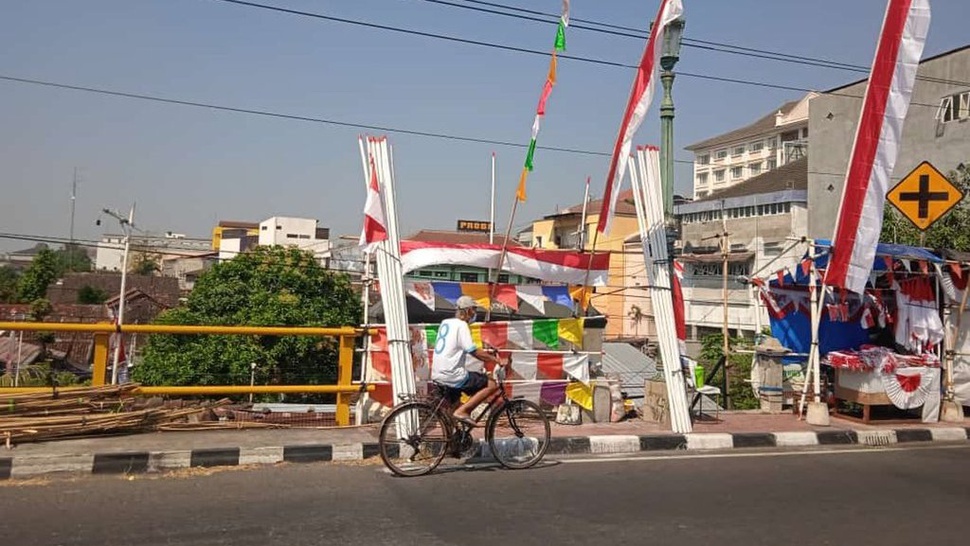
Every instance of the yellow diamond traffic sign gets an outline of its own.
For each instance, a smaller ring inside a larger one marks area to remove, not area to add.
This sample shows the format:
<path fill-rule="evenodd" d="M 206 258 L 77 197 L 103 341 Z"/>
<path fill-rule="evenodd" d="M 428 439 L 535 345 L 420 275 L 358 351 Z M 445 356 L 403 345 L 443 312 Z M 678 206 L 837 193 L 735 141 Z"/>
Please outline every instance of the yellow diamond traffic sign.
<path fill-rule="evenodd" d="M 963 193 L 956 187 L 928 161 L 924 161 L 887 193 L 887 199 L 907 218 L 922 231 L 927 229 L 963 199 Z"/>

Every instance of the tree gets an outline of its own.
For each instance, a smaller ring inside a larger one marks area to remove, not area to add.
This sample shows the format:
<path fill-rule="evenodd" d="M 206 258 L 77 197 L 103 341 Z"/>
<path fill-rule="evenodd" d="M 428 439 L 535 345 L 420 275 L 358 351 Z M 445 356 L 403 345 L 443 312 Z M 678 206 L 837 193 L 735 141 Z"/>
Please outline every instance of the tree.
<path fill-rule="evenodd" d="M 60 274 L 68 272 L 87 272 L 92 270 L 92 262 L 86 251 L 80 245 L 67 243 L 62 249 L 55 251 L 57 257 Z"/>
<path fill-rule="evenodd" d="M 0 303 L 16 303 L 18 288 L 18 283 L 20 275 L 15 269 L 3 265 L 0 269 Z"/>
<path fill-rule="evenodd" d="M 970 250 L 970 203 L 965 199 L 929 228 L 925 234 L 925 241 L 921 246 L 940 249 Z M 887 205 L 880 241 L 915 246 L 920 245 L 920 230 L 904 217 L 892 206 Z M 961 164 L 947 175 L 948 180 L 966 195 L 970 192 L 970 166 Z"/>
<path fill-rule="evenodd" d="M 54 251 L 44 247 L 35 256 L 31 264 L 20 278 L 18 285 L 18 299 L 22 302 L 32 302 L 46 297 L 47 287 L 61 275 L 58 258 Z"/>
<path fill-rule="evenodd" d="M 105 291 L 89 285 L 84 285 L 79 290 L 77 296 L 77 304 L 98 305 L 103 304 L 109 297 Z"/>
<path fill-rule="evenodd" d="M 138 275 L 152 275 L 161 270 L 160 266 L 157 260 L 154 256 L 144 253 L 138 253 L 132 258 L 132 263 L 129 267 L 129 272 Z"/>
<path fill-rule="evenodd" d="M 760 407 L 760 402 L 749 384 L 744 381 L 750 378 L 752 359 L 751 354 L 744 354 L 732 353 L 728 360 L 730 386 L 728 386 L 726 394 L 730 400 L 730 409 L 754 409 Z M 705 375 L 711 371 L 723 355 L 723 337 L 720 332 L 702 337 L 702 349 L 698 361 L 705 369 Z M 724 386 L 724 371 L 722 367 L 709 382 L 723 390 Z M 731 347 L 737 347 L 745 343 L 745 339 L 730 339 Z"/>
<path fill-rule="evenodd" d="M 162 313 L 155 323 L 179 325 L 345 326 L 358 323 L 361 304 L 346 275 L 333 273 L 322 268 L 311 254 L 297 249 L 278 247 L 258 247 L 231 260 L 218 264 L 198 279 L 184 306 Z M 336 382 L 338 347 L 337 339 L 302 336 L 186 336 L 152 335 L 146 344 L 143 362 L 133 369 L 133 380 L 152 385 L 210 385 L 249 384 L 251 363 L 257 363 L 256 383 L 289 384 L 332 384 Z"/>

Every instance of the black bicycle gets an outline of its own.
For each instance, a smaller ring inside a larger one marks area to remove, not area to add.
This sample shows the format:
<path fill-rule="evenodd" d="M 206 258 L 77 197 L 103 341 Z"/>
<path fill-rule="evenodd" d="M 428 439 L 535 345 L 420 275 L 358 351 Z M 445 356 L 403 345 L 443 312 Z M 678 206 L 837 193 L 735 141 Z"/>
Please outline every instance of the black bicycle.
<path fill-rule="evenodd" d="M 381 459 L 392 472 L 400 476 L 420 476 L 433 471 L 447 455 L 457 459 L 468 458 L 477 453 L 478 443 L 472 433 L 473 426 L 454 419 L 451 414 L 457 398 L 455 389 L 435 383 L 429 398 L 408 397 L 392 409 L 382 422 L 379 438 Z M 549 445 L 551 430 L 548 417 L 538 404 L 526 399 L 508 397 L 503 370 L 496 366 L 495 378 L 500 390 L 487 403 L 486 408 L 473 418 L 476 425 L 485 417 L 485 439 L 491 453 L 502 466 L 511 469 L 524 469 L 534 466 L 542 459 Z"/>

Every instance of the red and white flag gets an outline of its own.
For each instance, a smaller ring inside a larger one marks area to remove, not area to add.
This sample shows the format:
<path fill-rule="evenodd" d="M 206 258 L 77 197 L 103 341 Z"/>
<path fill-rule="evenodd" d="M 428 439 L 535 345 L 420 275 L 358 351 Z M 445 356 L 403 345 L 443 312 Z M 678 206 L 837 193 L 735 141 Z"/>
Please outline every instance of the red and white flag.
<path fill-rule="evenodd" d="M 359 245 L 367 252 L 372 252 L 377 244 L 388 239 L 383 202 L 381 197 L 375 163 L 373 157 L 370 157 L 370 180 L 367 190 L 367 196 L 364 209 L 364 223 Z"/>
<path fill-rule="evenodd" d="M 652 102 L 661 53 L 667 26 L 683 14 L 682 0 L 662 0 L 657 17 L 651 29 L 648 41 L 639 65 L 614 148 L 605 187 L 597 229 L 601 233 L 606 233 L 609 229 L 615 214 L 617 198 L 632 147 L 632 139 L 640 126 Z"/>
<path fill-rule="evenodd" d="M 931 19 L 929 0 L 889 0 L 854 142 L 833 241 L 832 256 L 823 283 L 862 294 L 870 275 L 882 226 L 886 192 L 895 164 L 918 67 Z"/>

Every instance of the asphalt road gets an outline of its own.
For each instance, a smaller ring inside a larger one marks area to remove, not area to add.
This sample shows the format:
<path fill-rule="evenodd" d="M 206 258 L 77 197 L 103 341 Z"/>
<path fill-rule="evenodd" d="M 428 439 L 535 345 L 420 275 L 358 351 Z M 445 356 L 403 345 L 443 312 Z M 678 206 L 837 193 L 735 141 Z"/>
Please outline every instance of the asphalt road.
<path fill-rule="evenodd" d="M 9 482 L 0 486 L 0 543 L 14 545 L 318 545 L 322 544 L 489 545 L 710 545 L 899 545 L 967 543 L 964 519 L 970 511 L 970 447 L 901 449 L 881 449 L 797 454 L 671 458 L 560 463 L 525 471 L 485 469 L 447 469 L 429 477 L 405 479 L 388 476 L 379 465 L 308 464 L 147 477 L 91 477 L 35 483 Z"/>

